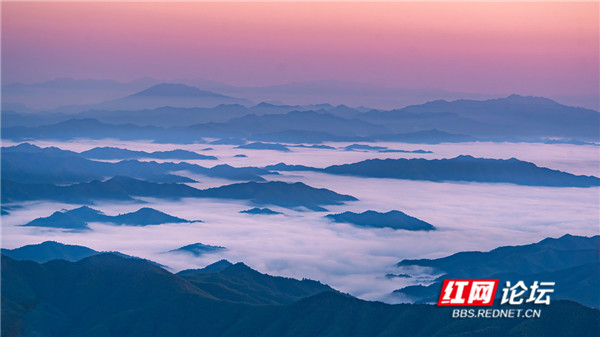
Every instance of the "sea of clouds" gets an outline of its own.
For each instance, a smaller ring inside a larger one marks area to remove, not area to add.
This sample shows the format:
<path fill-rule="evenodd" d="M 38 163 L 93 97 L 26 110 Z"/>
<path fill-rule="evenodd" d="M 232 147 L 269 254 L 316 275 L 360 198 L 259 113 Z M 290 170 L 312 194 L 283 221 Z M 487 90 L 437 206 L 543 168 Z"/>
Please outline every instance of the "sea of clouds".
<path fill-rule="evenodd" d="M 337 289 L 365 299 L 400 302 L 408 299 L 390 296 L 393 290 L 409 285 L 428 282 L 436 275 L 435 271 L 423 269 L 401 270 L 394 265 L 402 259 L 442 257 L 459 251 L 478 250 L 487 251 L 503 245 L 520 245 L 569 234 L 590 236 L 599 234 L 600 202 L 600 188 L 560 188 L 521 186 L 509 184 L 451 183 L 338 176 L 315 172 L 281 172 L 281 175 L 266 175 L 266 179 L 294 182 L 301 181 L 313 187 L 325 188 L 357 197 L 359 201 L 327 207 L 330 212 L 316 212 L 267 206 L 283 215 L 251 215 L 238 212 L 257 206 L 241 200 L 187 199 L 174 201 L 145 198 L 135 203 L 102 203 L 92 206 L 110 215 L 132 212 L 142 207 L 151 207 L 178 217 L 202 222 L 140 227 L 121 226 L 99 223 L 91 223 L 92 231 L 75 233 L 60 230 L 17 226 L 62 209 L 71 209 L 81 206 L 47 202 L 30 202 L 2 217 L 2 248 L 13 248 L 49 240 L 81 245 L 102 251 L 116 251 L 149 259 L 165 265 L 173 272 L 189 268 L 201 268 L 220 259 L 244 263 L 263 273 L 300 278 L 316 279 Z M 229 145 L 192 144 L 186 145 L 158 144 L 138 142 L 82 140 L 75 142 L 34 142 L 40 146 L 53 146 L 76 151 L 82 151 L 98 146 L 124 147 L 135 150 L 154 151 L 180 148 L 217 156 L 219 160 L 189 161 L 207 167 L 225 163 L 235 166 L 263 166 L 280 162 L 321 167 L 375 158 L 451 158 L 461 154 L 490 158 L 515 158 L 576 174 L 599 175 L 599 147 L 558 144 L 503 143 L 417 144 L 385 143 L 368 144 L 404 150 L 428 149 L 432 154 L 387 153 L 328 150 L 291 147 L 292 152 L 286 153 L 268 150 L 241 150 Z M 332 223 L 323 216 L 346 211 L 362 212 L 367 210 L 386 211 L 398 210 L 430 223 L 439 229 L 431 232 L 359 228 L 346 224 Z M 196 257 L 186 254 L 174 254 L 165 252 L 195 242 L 226 247 L 226 251 Z M 233 182 L 182 172 L 200 182 L 191 185 L 198 188 L 221 186 Z M 385 278 L 386 273 L 410 273 L 414 278 Z M 351 143 L 329 143 L 338 149 Z M 249 158 L 234 158 L 240 153 L 246 154 Z M 214 150 L 201 151 L 209 146 Z"/>

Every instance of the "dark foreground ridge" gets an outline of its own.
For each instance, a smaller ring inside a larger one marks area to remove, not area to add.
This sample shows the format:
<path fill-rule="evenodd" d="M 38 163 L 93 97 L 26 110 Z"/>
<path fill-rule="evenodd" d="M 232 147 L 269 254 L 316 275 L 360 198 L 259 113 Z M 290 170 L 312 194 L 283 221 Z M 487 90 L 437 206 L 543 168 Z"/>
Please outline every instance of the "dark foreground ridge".
<path fill-rule="evenodd" d="M 273 276 L 261 273 L 240 262 L 233 264 L 225 260 L 221 260 L 202 269 L 194 269 L 182 271 L 176 274 L 189 281 L 197 287 L 217 298 L 231 302 L 251 304 L 289 304 L 301 299 L 307 297 L 327 291 L 335 291 L 334 289 L 317 281 L 306 279 L 299 280 L 285 277 Z"/>
<path fill-rule="evenodd" d="M 567 235 L 556 239 L 548 238 L 533 244 L 518 246 L 507 246 L 497 248 L 488 252 L 462 252 L 438 259 L 404 260 L 398 263 L 398 267 L 410 267 L 415 266 L 432 268 L 444 274 L 429 286 L 411 286 L 394 291 L 410 297 L 414 300 L 422 302 L 436 302 L 439 295 L 444 278 L 491 278 L 500 279 L 500 285 L 509 280 L 514 283 L 519 280 L 529 282 L 547 280 L 556 282 L 555 291 L 552 298 L 572 300 L 593 307 L 600 308 L 600 258 L 598 254 L 600 247 L 600 236 L 586 237 Z M 497 292 L 496 297 L 503 296 Z"/>
<path fill-rule="evenodd" d="M 123 258 L 113 254 L 99 254 L 74 262 L 56 260 L 41 264 L 30 261 L 19 261 L 2 256 L 2 336 L 280 336 L 482 336 L 596 336 L 600 326 L 600 312 L 573 302 L 556 301 L 544 308 L 540 318 L 532 319 L 452 319 L 452 309 L 426 305 L 391 305 L 360 300 L 348 295 L 327 291 L 305 297 L 290 304 L 259 305 L 218 297 L 234 293 L 239 290 L 263 291 L 252 287 L 258 285 L 271 292 L 279 286 L 260 282 L 247 281 L 247 287 L 237 286 L 238 280 L 253 280 L 247 276 L 226 278 L 228 273 L 256 273 L 243 264 L 228 265 L 223 263 L 214 271 L 202 274 L 215 276 L 192 279 L 193 273 L 175 275 L 147 261 Z M 296 288 L 278 289 L 292 293 Z"/>

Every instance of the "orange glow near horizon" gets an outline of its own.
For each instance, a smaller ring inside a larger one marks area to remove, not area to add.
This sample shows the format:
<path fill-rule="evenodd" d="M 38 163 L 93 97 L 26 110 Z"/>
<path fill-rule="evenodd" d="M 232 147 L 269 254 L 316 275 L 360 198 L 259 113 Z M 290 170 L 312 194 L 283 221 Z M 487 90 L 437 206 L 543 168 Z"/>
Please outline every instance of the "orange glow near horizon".
<path fill-rule="evenodd" d="M 257 85 L 325 79 L 372 83 L 393 87 L 437 87 L 456 91 L 540 94 L 586 94 L 598 91 L 599 34 L 598 3 L 387 3 L 271 3 L 208 3 L 204 2 L 166 3 L 149 2 L 115 3 L 79 3 L 3 2 L 2 7 L 2 52 L 3 82 L 48 80 L 55 77 L 133 79 L 145 76 L 164 78 L 198 77 L 242 85 Z"/>

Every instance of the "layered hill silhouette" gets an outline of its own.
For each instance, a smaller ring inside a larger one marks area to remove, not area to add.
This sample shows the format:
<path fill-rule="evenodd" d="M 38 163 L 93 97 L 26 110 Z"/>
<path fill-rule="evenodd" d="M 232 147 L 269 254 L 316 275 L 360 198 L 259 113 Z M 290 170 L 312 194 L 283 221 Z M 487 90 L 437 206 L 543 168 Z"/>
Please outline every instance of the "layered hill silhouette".
<path fill-rule="evenodd" d="M 75 114 L 80 118 L 92 118 L 103 122 L 116 124 L 129 123 L 135 124 L 142 120 L 149 125 L 172 127 L 177 126 L 181 127 L 198 124 L 217 123 L 224 123 L 234 118 L 238 118 L 252 114 L 257 116 L 271 114 L 285 114 L 294 111 L 310 111 L 316 108 L 321 112 L 335 114 L 336 107 L 329 105 L 321 105 L 317 107 L 306 106 L 275 105 L 263 102 L 254 106 L 246 106 L 239 104 L 222 104 L 208 108 L 193 107 L 189 108 L 166 106 L 153 109 L 117 110 L 100 110 L 94 109 Z M 7 119 L 7 125 L 13 126 L 17 125 L 28 126 L 36 125 L 25 115 L 11 113 Z M 69 119 L 68 115 L 53 114 L 51 118 L 42 119 L 45 123 L 37 122 L 37 125 L 47 124 Z M 358 111 L 351 115 L 357 115 Z M 345 117 L 338 114 L 339 117 Z"/>
<path fill-rule="evenodd" d="M 359 227 L 372 228 L 389 228 L 397 230 L 401 229 L 406 230 L 417 231 L 421 230 L 426 231 L 435 230 L 436 228 L 432 225 L 426 222 L 408 215 L 402 212 L 394 210 L 384 213 L 373 211 L 366 211 L 362 213 L 346 212 L 338 214 L 330 214 L 325 217 L 335 222 L 352 224 Z"/>
<path fill-rule="evenodd" d="M 390 133 L 384 126 L 376 125 L 366 122 L 363 120 L 338 117 L 326 112 L 308 111 L 292 111 L 285 114 L 277 114 L 259 115 L 251 114 L 241 117 L 232 119 L 225 123 L 200 124 L 191 128 L 205 129 L 209 127 L 215 130 L 245 135 L 260 134 L 267 134 L 289 130 L 317 132 L 325 132 L 333 135 L 342 136 L 365 136 L 386 133 Z"/>
<path fill-rule="evenodd" d="M 172 127 L 126 124 L 111 124 L 90 118 L 70 118 L 59 122 L 33 126 L 2 126 L 2 138 L 17 141 L 27 141 L 32 139 L 69 140 L 81 138 L 95 139 L 150 140 L 156 143 L 176 143 L 181 144 L 202 143 L 207 138 L 235 139 L 234 145 L 244 144 L 241 138 L 256 141 L 294 143 L 320 143 L 326 141 L 352 142 L 390 141 L 413 143 L 470 142 L 479 140 L 477 138 L 462 134 L 455 134 L 433 129 L 400 133 L 387 133 L 383 126 L 377 126 L 358 119 L 350 120 L 324 113 L 304 111 L 300 112 L 291 112 L 282 116 L 278 115 L 273 117 L 274 121 L 270 121 L 268 116 L 249 115 L 221 123 L 209 123 Z M 326 128 L 325 125 L 336 125 L 336 128 Z M 296 121 L 306 118 L 306 122 Z M 320 127 L 312 127 L 312 125 L 324 125 Z"/>
<path fill-rule="evenodd" d="M 586 237 L 567 235 L 556 239 L 548 238 L 537 243 L 520 246 L 512 246 L 500 247 L 488 252 L 462 252 L 438 259 L 404 260 L 398 263 L 398 267 L 416 266 L 432 268 L 436 271 L 445 274 L 429 286 L 411 286 L 395 291 L 424 302 L 430 302 L 437 301 L 441 288 L 441 282 L 446 278 L 499 278 L 501 282 L 510 281 L 514 284 L 519 280 L 530 281 L 549 281 L 556 282 L 555 292 L 553 297 L 570 299 L 596 308 L 600 308 L 600 276 L 597 271 L 600 266 L 600 258 L 598 254 L 600 247 L 600 236 Z"/>
<path fill-rule="evenodd" d="M 183 127 L 191 125 L 209 123 L 222 123 L 234 118 L 239 118 L 251 113 L 256 113 L 256 111 L 241 104 L 232 103 L 230 104 L 221 104 L 211 107 L 190 107 L 164 106 L 151 109 L 117 110 L 90 110 L 82 112 L 76 115 L 81 118 L 92 118 L 107 123 L 115 124 L 130 123 L 136 124 L 141 120 L 150 125 L 169 127 Z"/>
<path fill-rule="evenodd" d="M 326 211 L 322 206 L 329 205 L 338 205 L 348 201 L 358 200 L 352 196 L 339 194 L 333 191 L 322 188 L 314 188 L 300 182 L 290 183 L 273 181 L 261 183 L 251 182 L 234 184 L 202 190 L 197 189 L 184 184 L 168 183 L 157 183 L 121 176 L 117 176 L 104 181 L 95 180 L 91 182 L 63 186 L 48 184 L 26 184 L 3 179 L 1 189 L 2 202 L 7 203 L 34 200 L 49 200 L 69 203 L 88 204 L 102 200 L 114 200 L 131 201 L 138 197 L 149 197 L 169 199 L 194 198 L 238 199 L 261 205 L 270 204 L 288 208 L 294 208 L 301 207 L 316 211 Z"/>
<path fill-rule="evenodd" d="M 197 160 L 216 160 L 216 156 L 210 156 L 199 154 L 195 152 L 183 150 L 159 151 L 152 152 L 138 151 L 112 147 L 97 147 L 95 148 L 81 152 L 80 155 L 85 158 L 94 159 L 135 159 L 142 158 L 165 159 Z"/>
<path fill-rule="evenodd" d="M 74 262 L 56 260 L 41 264 L 30 261 L 17 261 L 6 256 L 2 257 L 2 331 L 5 336 L 38 335 L 87 336 L 95 335 L 136 336 L 158 335 L 163 336 L 286 336 L 319 336 L 324 335 L 347 336 L 408 336 L 437 334 L 447 336 L 475 336 L 486 330 L 486 336 L 515 335 L 573 336 L 596 336 L 600 322 L 600 312 L 569 301 L 553 301 L 538 319 L 451 319 L 451 309 L 425 305 L 389 305 L 384 303 L 363 301 L 350 296 L 330 291 L 323 292 L 294 301 L 303 292 L 319 291 L 327 286 L 307 282 L 270 279 L 256 274 L 244 265 L 221 266 L 207 273 L 191 273 L 175 275 L 147 261 L 123 258 L 113 254 L 99 254 Z M 259 305 L 246 303 L 253 300 L 263 302 L 294 302 L 286 305 L 276 304 Z M 233 300 L 227 299 L 229 295 L 236 296 Z"/>
<path fill-rule="evenodd" d="M 179 79 L 174 82 L 196 87 L 200 89 L 237 97 L 243 97 L 257 102 L 273 100 L 299 105 L 275 105 L 267 103 L 258 104 L 264 109 L 273 112 L 289 107 L 298 109 L 300 105 L 317 109 L 337 108 L 346 114 L 349 107 L 340 104 L 372 107 L 380 109 L 387 109 L 417 104 L 436 99 L 454 100 L 461 98 L 477 99 L 494 97 L 496 95 L 484 95 L 469 93 L 451 92 L 439 89 L 425 88 L 389 88 L 377 85 L 328 80 L 289 83 L 257 87 L 238 86 L 202 79 Z M 164 80 L 145 77 L 126 83 L 111 80 L 86 80 L 67 78 L 60 78 L 38 83 L 11 83 L 3 86 L 6 98 L 4 100 L 14 106 L 23 103 L 36 109 L 77 104 L 89 104 L 125 96 L 148 88 L 153 85 L 165 83 Z M 596 106 L 597 103 L 593 96 L 586 98 L 585 106 Z M 312 104 L 315 102 L 329 102 L 332 104 Z M 578 98 L 577 104 L 582 105 Z"/>
<path fill-rule="evenodd" d="M 56 148 L 40 148 L 27 143 L 12 147 L 3 147 L 2 166 L 3 178 L 16 182 L 39 183 L 63 183 L 84 182 L 101 179 L 107 176 L 123 175 L 158 182 L 193 182 L 189 178 L 177 175 L 171 172 L 185 171 L 215 177 L 237 180 L 264 181 L 261 175 L 271 174 L 275 171 L 318 171 L 334 174 L 369 177 L 437 181 L 465 181 L 495 183 L 509 183 L 533 186 L 574 187 L 587 187 L 600 185 L 600 179 L 592 176 L 579 176 L 556 170 L 536 166 L 535 164 L 511 158 L 507 160 L 476 158 L 469 156 L 461 156 L 450 159 L 429 160 L 423 159 L 374 159 L 351 164 L 329 166 L 323 169 L 305 166 L 278 164 L 263 168 L 247 167 L 235 168 L 228 165 L 219 165 L 209 168 L 183 162 L 179 163 L 163 163 L 128 160 L 115 163 L 93 161 L 80 157 L 77 153 Z"/>
<path fill-rule="evenodd" d="M 452 133 L 467 133 L 475 136 L 486 137 L 494 136 L 507 137 L 574 137 L 588 139 L 597 141 L 600 137 L 597 126 L 600 121 L 600 113 L 596 110 L 566 106 L 549 99 L 541 97 L 511 95 L 507 97 L 485 100 L 471 100 L 463 99 L 452 101 L 441 100 L 431 101 L 424 104 L 408 106 L 402 109 L 385 111 L 375 110 L 363 114 L 358 117 L 374 123 L 384 123 L 399 130 L 421 129 L 426 128 L 439 128 Z"/>
<path fill-rule="evenodd" d="M 223 164 L 209 168 L 183 162 L 178 163 L 166 162 L 161 163 L 132 160 L 126 160 L 115 163 L 98 161 L 82 158 L 82 154 L 70 151 L 65 151 L 54 147 L 42 148 L 26 143 L 15 146 L 2 148 L 2 173 L 3 179 L 29 183 L 62 183 L 85 182 L 118 175 L 128 176 L 158 182 L 193 182 L 193 180 L 173 173 L 179 171 L 185 171 L 212 177 L 224 178 L 231 180 L 256 181 L 265 181 L 260 175 L 274 174 L 264 169 L 252 168 L 236 168 Z"/>
<path fill-rule="evenodd" d="M 332 174 L 365 177 L 436 181 L 464 181 L 490 183 L 509 183 L 532 186 L 571 187 L 591 187 L 600 185 L 600 178 L 592 176 L 576 175 L 560 171 L 537 166 L 532 163 L 523 161 L 513 158 L 507 160 L 497 159 L 476 158 L 468 155 L 463 155 L 450 159 L 372 159 L 351 164 L 337 165 L 330 166 L 322 169 L 305 166 L 280 164 L 265 167 L 265 169 L 279 171 L 318 171 Z"/>
<path fill-rule="evenodd" d="M 28 226 L 58 228 L 74 230 L 89 230 L 89 222 L 103 222 L 117 225 L 138 226 L 156 225 L 168 223 L 177 223 L 196 222 L 175 217 L 151 208 L 142 208 L 134 212 L 112 216 L 106 215 L 99 211 L 86 206 L 66 211 L 58 211 L 47 217 L 38 218 L 29 222 L 22 226 Z"/>
<path fill-rule="evenodd" d="M 600 113 L 596 110 L 566 106 L 546 98 L 514 95 L 503 98 L 483 100 L 460 100 L 450 101 L 438 100 L 393 110 L 353 108 L 325 104 L 308 106 L 276 105 L 263 103 L 247 108 L 248 102 L 180 84 L 159 84 L 144 91 L 120 99 L 94 106 L 74 107 L 74 111 L 89 110 L 74 115 L 57 113 L 41 114 L 35 119 L 31 115 L 3 111 L 2 138 L 22 141 L 28 138 L 49 139 L 72 139 L 77 137 L 131 139 L 151 139 L 157 142 L 201 142 L 203 137 L 243 137 L 258 141 L 283 142 L 360 141 L 393 141 L 417 143 L 466 142 L 480 139 L 496 141 L 545 141 L 556 138 L 576 138 L 576 142 L 599 142 L 600 134 L 596 127 L 600 121 Z M 216 101 L 211 105 L 203 104 L 209 101 Z M 197 100 L 199 105 L 188 104 Z"/>
<path fill-rule="evenodd" d="M 71 118 L 46 125 L 32 126 L 28 127 L 24 126 L 2 127 L 2 139 L 9 139 L 17 141 L 26 141 L 30 139 L 44 139 L 67 140 L 78 138 L 100 139 L 111 138 L 125 140 L 136 140 L 151 139 L 155 141 L 160 141 L 165 139 L 165 129 L 157 126 L 141 126 L 130 124 L 107 124 L 91 118 Z M 166 139 L 173 140 L 177 139 L 181 142 L 188 142 L 190 138 L 186 135 L 180 135 L 170 134 Z"/>

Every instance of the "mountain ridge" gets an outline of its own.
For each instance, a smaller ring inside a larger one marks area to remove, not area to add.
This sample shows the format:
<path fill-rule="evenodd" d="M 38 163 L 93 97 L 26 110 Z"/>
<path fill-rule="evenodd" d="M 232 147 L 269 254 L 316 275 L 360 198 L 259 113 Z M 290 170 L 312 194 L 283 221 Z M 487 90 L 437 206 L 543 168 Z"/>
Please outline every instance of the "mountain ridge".
<path fill-rule="evenodd" d="M 540 167 L 532 163 L 519 160 L 515 158 L 503 159 L 476 158 L 469 155 L 461 155 L 450 159 L 370 159 L 350 164 L 334 165 L 323 168 L 316 168 L 307 166 L 279 164 L 266 166 L 265 169 L 279 171 L 314 171 L 332 174 L 377 178 L 386 178 L 433 181 L 435 182 L 464 181 L 487 183 L 509 183 L 528 186 L 568 187 L 591 187 L 600 185 L 600 178 L 592 176 L 576 175 L 561 171 Z"/>
<path fill-rule="evenodd" d="M 402 212 L 395 210 L 384 213 L 369 210 L 361 213 L 356 213 L 348 211 L 343 213 L 326 215 L 326 217 L 334 222 L 351 224 L 358 227 L 367 228 L 390 228 L 396 230 L 427 231 L 436 230 L 436 227 L 426 222 L 408 215 Z"/>
<path fill-rule="evenodd" d="M 592 307 L 600 308 L 600 276 L 597 272 L 600 261 L 598 253 L 600 248 L 600 235 L 590 237 L 576 236 L 567 234 L 559 238 L 547 238 L 535 243 L 517 246 L 502 246 L 486 252 L 475 251 L 469 252 L 461 252 L 437 259 L 402 260 L 396 266 L 402 268 L 415 266 L 433 268 L 435 273 L 444 273 L 429 285 L 415 285 L 396 290 L 394 293 L 408 296 L 418 301 L 427 302 L 434 302 L 441 290 L 441 282 L 446 278 L 499 278 L 502 282 L 509 281 L 515 283 L 520 280 L 535 281 L 547 280 L 556 282 L 555 297 L 578 301 Z"/>
<path fill-rule="evenodd" d="M 176 200 L 183 198 L 206 198 L 246 200 L 259 205 L 266 205 L 270 204 L 287 208 L 297 208 L 302 207 L 315 211 L 325 211 L 324 205 L 339 205 L 345 202 L 359 200 L 352 196 L 340 194 L 324 188 L 315 188 L 300 182 L 292 183 L 277 181 L 271 181 L 262 183 L 252 182 L 233 184 L 200 190 L 184 184 L 168 183 L 157 183 L 140 180 L 124 176 L 116 176 L 104 181 L 97 180 L 87 183 L 77 183 L 72 185 L 60 186 L 49 184 L 25 184 L 3 179 L 1 187 L 2 203 L 11 203 L 30 200 L 54 200 L 68 203 L 89 204 L 99 200 L 111 200 L 134 201 L 136 197 L 152 197 Z"/>
<path fill-rule="evenodd" d="M 75 262 L 53 260 L 42 265 L 29 261 L 16 261 L 7 257 L 2 257 L 3 332 L 9 335 L 39 335 L 86 336 L 94 335 L 145 336 L 152 334 L 163 336 L 313 336 L 408 336 L 437 334 L 447 336 L 478 336 L 485 330 L 487 336 L 523 335 L 566 336 L 594 336 L 600 326 L 600 311 L 567 301 L 553 301 L 551 306 L 545 307 L 543 315 L 535 320 L 516 319 L 498 320 L 463 320 L 451 318 L 451 308 L 440 308 L 428 305 L 390 304 L 364 301 L 347 295 L 329 291 L 303 298 L 288 305 L 255 305 L 221 300 L 193 285 L 190 281 L 145 261 L 122 258 L 112 254 L 100 254 Z M 564 321 L 571 321 L 579 324 L 559 324 Z M 79 275 L 76 281 L 70 275 Z M 523 309 L 534 308 L 524 304 Z"/>

